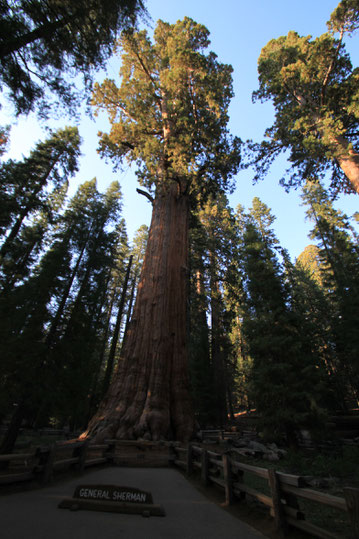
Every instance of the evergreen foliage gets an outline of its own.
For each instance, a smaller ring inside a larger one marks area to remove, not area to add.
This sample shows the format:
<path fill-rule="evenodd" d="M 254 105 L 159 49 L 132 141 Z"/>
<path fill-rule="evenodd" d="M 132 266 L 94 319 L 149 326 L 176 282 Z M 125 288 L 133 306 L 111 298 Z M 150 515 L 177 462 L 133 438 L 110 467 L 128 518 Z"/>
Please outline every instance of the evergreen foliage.
<path fill-rule="evenodd" d="M 194 199 L 199 196 L 203 199 L 208 194 L 223 188 L 230 188 L 230 181 L 238 168 L 240 157 L 240 139 L 230 136 L 226 127 L 228 120 L 228 106 L 233 93 L 232 87 L 231 66 L 219 63 L 214 52 L 206 53 L 209 42 L 208 29 L 188 18 L 171 25 L 159 20 L 154 33 L 154 44 L 145 31 L 136 33 L 124 32 L 118 43 L 118 49 L 121 53 L 122 63 L 120 72 L 121 84 L 118 88 L 113 80 L 107 79 L 101 84 L 95 83 L 92 103 L 97 111 L 102 110 L 107 112 L 111 127 L 109 134 L 100 132 L 100 154 L 119 166 L 125 161 L 138 164 L 137 175 L 142 186 L 153 191 L 173 181 L 178 182 L 181 190 L 192 194 Z"/>
<path fill-rule="evenodd" d="M 4 289 L 9 289 L 18 281 L 25 278 L 42 247 L 47 231 L 52 223 L 56 220 L 56 216 L 64 203 L 69 181 L 78 170 L 78 161 L 80 153 L 80 140 L 78 129 L 73 127 L 68 127 L 53 132 L 45 142 L 39 142 L 29 156 L 22 161 L 16 161 L 10 160 L 1 165 L 0 170 L 1 185 L 0 190 L 0 202 L 2 209 L 0 225 L 0 235 L 2 242 L 0 249 L 1 283 Z"/>
<path fill-rule="evenodd" d="M 104 67 L 106 61 L 112 53 L 113 45 L 119 31 L 134 25 L 138 15 L 145 13 L 142 0 L 78 0 L 74 3 L 70 0 L 12 0 L 0 0 L 0 82 L 8 91 L 8 97 L 13 103 L 17 115 L 26 114 L 36 109 L 40 116 L 47 116 L 58 100 L 62 102 L 68 113 L 73 113 L 79 103 L 79 94 L 73 82 L 75 76 L 81 74 L 87 91 L 91 88 L 94 70 Z"/>
<path fill-rule="evenodd" d="M 104 341 L 112 335 L 105 332 L 108 309 L 108 294 L 116 272 L 123 272 L 123 264 L 128 249 L 125 225 L 121 217 L 121 193 L 117 182 L 112 183 L 103 195 L 96 190 L 96 179 L 81 185 L 63 214 L 57 218 L 56 226 L 52 228 L 48 247 L 28 278 L 2 295 L 0 305 L 2 322 L 0 352 L 3 359 L 1 366 L 2 403 L 5 411 L 10 411 L 12 402 L 18 403 L 16 419 L 20 416 L 37 425 L 48 422 L 49 417 L 55 417 L 59 424 L 70 422 L 71 427 L 84 425 L 101 395 L 99 391 L 103 357 L 100 352 Z M 11 449 L 9 440 L 5 440 L 3 448 Z"/>
<path fill-rule="evenodd" d="M 325 292 L 330 302 L 332 314 L 331 325 L 332 338 L 335 342 L 336 354 L 338 361 L 338 374 L 345 377 L 349 385 L 358 399 L 358 357 L 359 345 L 357 328 L 359 297 L 359 253 L 354 231 L 347 216 L 335 209 L 327 194 L 321 185 L 308 183 L 304 191 L 303 200 L 308 206 L 307 215 L 315 224 L 310 236 L 318 241 L 321 276 Z"/>
<path fill-rule="evenodd" d="M 191 255 L 191 288 L 190 305 L 191 313 L 190 334 L 190 355 L 192 374 L 192 385 L 196 408 L 201 424 L 225 424 L 228 412 L 233 408 L 231 398 L 233 371 L 230 340 L 228 336 L 232 315 L 227 308 L 225 297 L 225 285 L 232 267 L 234 244 L 233 217 L 226 198 L 223 194 L 214 199 L 211 195 L 194 217 L 191 233 L 192 246 Z"/>
<path fill-rule="evenodd" d="M 316 360 L 306 335 L 302 333 L 302 319 L 299 311 L 292 308 L 289 299 L 289 291 L 284 279 L 283 271 L 273 248 L 275 241 L 272 231 L 266 227 L 262 232 L 259 225 L 265 220 L 271 221 L 267 208 L 256 200 L 244 229 L 242 257 L 244 276 L 243 287 L 246 295 L 242 328 L 253 364 L 250 383 L 253 401 L 260 416 L 262 426 L 268 435 L 277 436 L 284 430 L 289 440 L 293 442 L 295 430 L 301 425 L 316 426 L 320 423 L 321 380 L 316 367 Z"/>
<path fill-rule="evenodd" d="M 323 285 L 322 280 L 320 268 L 321 264 L 319 252 L 319 247 L 316 245 L 310 244 L 301 252 L 296 261 L 296 266 L 300 269 L 319 285 Z"/>
<path fill-rule="evenodd" d="M 281 183 L 288 188 L 302 184 L 309 177 L 323 178 L 329 170 L 331 175 L 331 188 L 333 192 L 359 192 L 359 156 L 357 151 L 359 118 L 358 99 L 358 69 L 354 69 L 345 48 L 343 41 L 344 34 L 353 31 L 357 27 L 358 13 L 356 2 L 342 1 L 333 15 L 330 24 L 332 31 L 341 31 L 338 39 L 330 33 L 326 33 L 314 39 L 310 36 L 302 37 L 293 31 L 284 36 L 271 40 L 262 50 L 258 62 L 259 88 L 253 95 L 254 99 L 266 100 L 272 99 L 275 109 L 275 122 L 265 132 L 266 138 L 261 143 L 249 144 L 253 159 L 251 163 L 256 166 L 256 180 L 263 177 L 278 154 L 288 149 L 291 166 L 286 177 L 281 179 Z"/>

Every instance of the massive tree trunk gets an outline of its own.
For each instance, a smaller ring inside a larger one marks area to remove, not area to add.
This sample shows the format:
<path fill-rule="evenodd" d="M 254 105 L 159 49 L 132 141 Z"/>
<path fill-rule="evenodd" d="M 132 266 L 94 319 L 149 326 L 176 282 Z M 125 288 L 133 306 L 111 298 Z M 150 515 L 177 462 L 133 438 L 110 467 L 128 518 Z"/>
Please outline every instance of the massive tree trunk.
<path fill-rule="evenodd" d="M 178 185 L 173 183 L 158 192 L 154 201 L 152 219 L 143 267 L 138 288 L 138 292 L 132 318 L 118 367 L 106 396 L 82 437 L 90 436 L 100 441 L 106 438 L 129 439 L 165 439 L 188 440 L 194 432 L 194 419 L 189 389 L 187 357 L 186 327 L 187 298 L 189 201 L 187 195 L 179 193 Z"/>

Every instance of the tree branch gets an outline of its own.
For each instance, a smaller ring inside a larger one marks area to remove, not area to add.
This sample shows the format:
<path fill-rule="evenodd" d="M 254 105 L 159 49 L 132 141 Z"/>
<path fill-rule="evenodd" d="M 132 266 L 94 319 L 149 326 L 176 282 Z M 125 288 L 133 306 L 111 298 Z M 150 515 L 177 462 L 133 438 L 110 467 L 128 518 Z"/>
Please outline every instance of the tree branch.
<path fill-rule="evenodd" d="M 329 77 L 331 73 L 334 68 L 336 61 L 338 57 L 339 51 L 342 44 L 343 37 L 344 33 L 344 29 L 342 28 L 341 30 L 339 39 L 335 54 L 329 66 L 322 85 L 321 96 L 321 105 L 325 104 L 324 103 L 326 89 L 329 79 Z"/>
<path fill-rule="evenodd" d="M 155 90 L 154 95 L 160 107 L 161 103 L 161 97 L 157 95 L 156 90 L 158 90 L 158 86 L 155 80 L 146 66 L 138 51 L 136 44 L 132 38 L 131 40 L 131 44 L 133 45 L 132 50 L 135 55 L 137 58 L 141 66 L 143 71 L 152 84 Z"/>
<path fill-rule="evenodd" d="M 66 24 L 66 19 L 60 20 L 62 19 L 51 22 L 47 21 L 45 23 L 31 31 L 27 32 L 20 36 L 2 42 L 0 46 L 0 58 L 6 57 L 9 54 L 18 52 L 21 49 L 27 45 L 39 39 L 42 39 L 48 35 L 49 33 L 54 32 L 58 29 L 62 27 Z"/>
<path fill-rule="evenodd" d="M 136 149 L 135 148 L 135 146 L 129 142 L 123 141 L 122 140 L 121 145 L 126 147 L 132 150 Z"/>
<path fill-rule="evenodd" d="M 148 193 L 145 191 L 138 188 L 135 190 L 140 194 L 146 197 L 151 203 L 152 205 L 154 201 L 154 200 L 152 196 Z"/>
<path fill-rule="evenodd" d="M 136 123 L 137 123 L 137 120 L 131 116 L 131 115 L 123 106 L 118 103 L 112 103 L 114 104 L 122 111 L 124 115 L 128 117 L 129 119 Z"/>

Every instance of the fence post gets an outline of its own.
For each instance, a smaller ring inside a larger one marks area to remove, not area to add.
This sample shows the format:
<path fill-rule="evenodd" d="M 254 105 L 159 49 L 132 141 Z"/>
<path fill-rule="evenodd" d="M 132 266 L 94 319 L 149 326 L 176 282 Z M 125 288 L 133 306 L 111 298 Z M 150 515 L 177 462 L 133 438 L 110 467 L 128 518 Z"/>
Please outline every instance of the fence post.
<path fill-rule="evenodd" d="M 271 496 L 273 501 L 273 510 L 275 523 L 277 531 L 286 532 L 287 528 L 287 524 L 286 520 L 283 506 L 281 502 L 281 498 L 280 485 L 278 477 L 276 471 L 272 469 L 268 469 L 268 479 L 271 492 Z"/>
<path fill-rule="evenodd" d="M 115 459 L 116 444 L 115 441 L 111 440 L 105 440 L 105 442 L 107 445 L 107 447 L 105 455 L 107 459 L 107 461 L 111 464 L 113 464 Z"/>
<path fill-rule="evenodd" d="M 186 471 L 187 475 L 191 475 L 193 471 L 193 448 L 192 444 L 189 444 L 187 450 L 187 454 Z"/>
<path fill-rule="evenodd" d="M 354 488 L 350 487 L 343 488 L 346 502 L 348 510 L 350 517 L 353 535 L 355 538 L 359 537 L 359 489 Z"/>
<path fill-rule="evenodd" d="M 208 451 L 204 449 L 203 448 L 201 459 L 201 479 L 202 483 L 205 487 L 209 485 L 209 458 Z"/>
<path fill-rule="evenodd" d="M 231 465 L 231 461 L 228 455 L 224 454 L 222 456 L 223 468 L 225 488 L 225 505 L 231 505 L 233 502 L 233 481 Z"/>
<path fill-rule="evenodd" d="M 173 442 L 169 442 L 168 449 L 168 462 L 169 466 L 173 466 L 175 463 L 176 458 L 176 454 L 175 443 Z"/>
<path fill-rule="evenodd" d="M 241 470 L 237 470 L 236 473 L 237 482 L 239 491 L 239 496 L 237 494 L 237 498 L 239 497 L 239 499 L 243 501 L 246 497 L 246 493 L 242 490 L 240 488 L 242 483 L 243 485 L 244 481 L 244 472 Z M 233 471 L 232 474 L 233 476 Z"/>
<path fill-rule="evenodd" d="M 74 449 L 74 456 L 78 457 L 78 463 L 75 465 L 78 471 L 81 472 L 84 470 L 85 466 L 86 458 L 89 444 L 89 440 L 85 440 L 82 444 L 82 445 Z"/>
<path fill-rule="evenodd" d="M 53 476 L 53 467 L 55 460 L 55 445 L 51 445 L 42 455 L 41 462 L 43 465 L 42 477 L 41 480 L 42 484 L 46 484 L 50 482 L 52 480 Z"/>

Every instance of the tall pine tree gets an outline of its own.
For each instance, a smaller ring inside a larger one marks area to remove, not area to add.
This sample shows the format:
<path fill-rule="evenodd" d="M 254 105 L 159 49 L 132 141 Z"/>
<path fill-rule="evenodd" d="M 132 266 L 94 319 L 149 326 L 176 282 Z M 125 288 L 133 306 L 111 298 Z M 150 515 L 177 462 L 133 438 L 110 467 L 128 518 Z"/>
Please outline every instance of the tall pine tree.
<path fill-rule="evenodd" d="M 242 327 L 253 364 L 251 375 L 251 390 L 253 401 L 261 419 L 261 424 L 266 436 L 277 437 L 284 431 L 290 443 L 296 443 L 295 432 L 300 426 L 314 427 L 318 425 L 320 414 L 321 380 L 316 368 L 315 359 L 310 344 L 302 333 L 302 321 L 298 312 L 291 308 L 289 292 L 284 280 L 282 269 L 274 248 L 277 241 L 271 229 L 266 227 L 261 228 L 264 221 L 272 221 L 268 208 L 256 199 L 244 230 L 242 255 L 243 259 L 245 302 Z"/>

